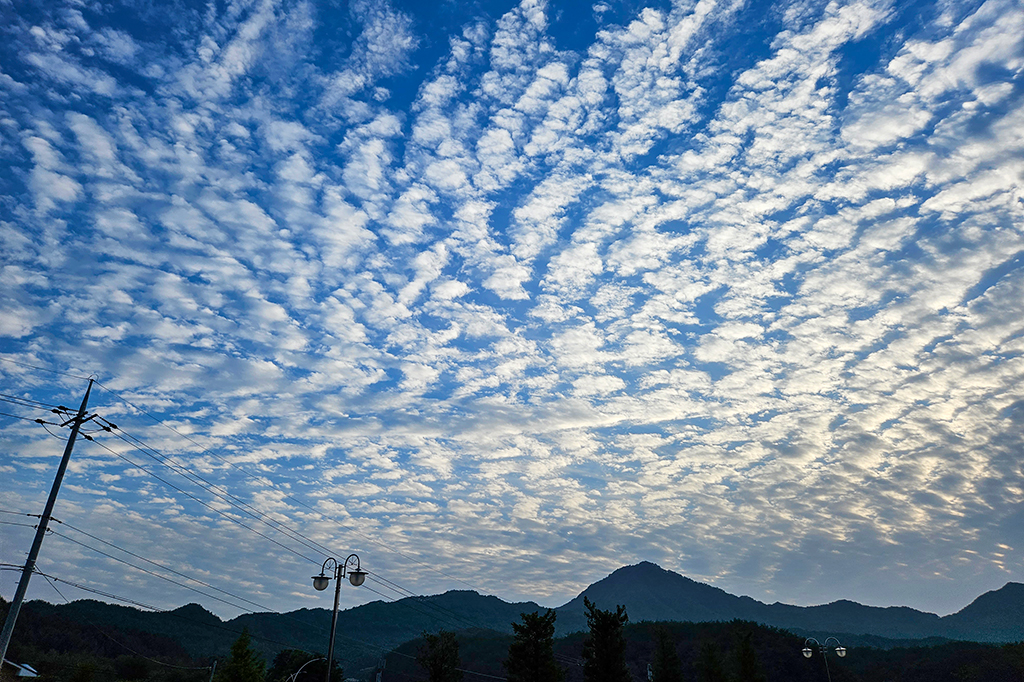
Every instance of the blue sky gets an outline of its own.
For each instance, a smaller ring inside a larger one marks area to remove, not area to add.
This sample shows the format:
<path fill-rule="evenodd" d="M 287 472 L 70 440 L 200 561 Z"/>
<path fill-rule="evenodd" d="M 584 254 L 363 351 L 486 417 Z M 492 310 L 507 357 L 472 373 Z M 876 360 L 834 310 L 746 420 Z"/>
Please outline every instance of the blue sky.
<path fill-rule="evenodd" d="M 4 395 L 76 406 L 92 373 L 99 379 L 90 406 L 156 453 L 104 432 L 78 446 L 55 515 L 95 537 L 278 610 L 330 604 L 308 586 L 319 554 L 270 526 L 281 523 L 343 555 L 355 550 L 379 576 L 417 594 L 464 588 L 556 606 L 619 566 L 644 560 L 755 599 L 813 605 L 841 598 L 950 613 L 986 590 L 1023 579 L 1024 268 L 1024 6 L 1012 0 L 976 2 L 478 2 L 4 2 L 0 24 L 0 384 Z M 39 567 L 54 576 L 165 608 L 196 600 L 224 616 L 240 612 L 102 556 L 68 538 L 119 553 L 67 528 L 45 543 Z M 49 487 L 64 433 L 0 416 L 3 509 L 37 513 Z M 195 472 L 266 515 L 241 528 L 242 511 L 179 475 Z M 32 531 L 5 524 L 0 562 L 22 563 Z M 32 419 L 45 413 L 7 401 L 0 411 Z M 345 605 L 378 598 L 374 592 L 346 590 Z M 16 575 L 3 571 L 0 589 L 9 599 Z M 39 579 L 31 596 L 60 599 Z M 391 598 L 405 594 L 374 578 L 377 591 Z"/>

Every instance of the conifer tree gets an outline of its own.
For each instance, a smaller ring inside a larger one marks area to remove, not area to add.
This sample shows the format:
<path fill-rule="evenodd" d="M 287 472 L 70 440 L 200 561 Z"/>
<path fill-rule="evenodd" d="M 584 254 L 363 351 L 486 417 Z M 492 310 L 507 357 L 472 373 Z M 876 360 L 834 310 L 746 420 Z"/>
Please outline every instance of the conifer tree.
<path fill-rule="evenodd" d="M 584 682 L 632 682 L 626 661 L 626 644 L 622 627 L 629 621 L 624 606 L 618 605 L 615 612 L 598 609 L 588 598 L 584 597 L 584 603 L 589 632 L 583 643 L 582 655 L 584 662 Z"/>
<path fill-rule="evenodd" d="M 243 628 L 242 632 L 232 646 L 229 658 L 216 672 L 216 682 L 263 682 L 265 674 L 265 662 L 251 646 L 251 638 L 247 628 Z"/>
<path fill-rule="evenodd" d="M 706 642 L 701 646 L 698 656 L 696 665 L 697 671 L 697 682 L 727 682 L 728 680 L 718 647 L 713 642 Z"/>
<path fill-rule="evenodd" d="M 419 651 L 417 661 L 427 673 L 429 682 L 461 682 L 463 675 L 462 671 L 458 669 L 461 665 L 459 654 L 459 645 L 454 633 L 449 631 L 441 630 L 435 635 L 424 632 L 425 645 Z"/>
<path fill-rule="evenodd" d="M 656 645 L 652 667 L 653 682 L 683 682 L 681 663 L 675 644 L 664 627 L 659 627 L 656 634 Z"/>
<path fill-rule="evenodd" d="M 512 623 L 515 637 L 508 650 L 508 658 L 503 664 L 507 672 L 509 682 L 561 682 L 565 673 L 555 660 L 553 646 L 556 615 L 554 610 L 550 609 L 543 615 L 536 613 L 521 613 L 522 623 Z"/>
<path fill-rule="evenodd" d="M 763 671 L 757 654 L 753 646 L 752 639 L 753 633 L 748 631 L 739 637 L 735 655 L 738 675 L 738 682 L 766 682 L 767 679 Z"/>

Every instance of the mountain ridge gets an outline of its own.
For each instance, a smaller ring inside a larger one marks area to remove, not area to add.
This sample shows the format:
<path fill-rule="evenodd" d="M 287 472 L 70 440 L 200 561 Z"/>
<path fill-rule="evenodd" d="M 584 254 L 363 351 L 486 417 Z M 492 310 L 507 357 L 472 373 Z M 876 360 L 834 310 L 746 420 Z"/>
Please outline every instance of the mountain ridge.
<path fill-rule="evenodd" d="M 574 598 L 555 609 L 558 636 L 586 629 L 583 598 L 591 599 L 603 610 L 625 605 L 631 621 L 726 622 L 736 620 L 749 621 L 787 630 L 803 636 L 842 635 L 844 642 L 857 641 L 884 647 L 884 642 L 949 639 L 996 643 L 1024 641 L 1024 584 L 1009 582 L 1000 589 L 984 593 L 958 612 L 943 617 L 904 606 L 874 607 L 843 599 L 826 604 L 805 607 L 779 603 L 768 604 L 691 579 L 648 562 L 620 568 L 591 585 Z M 166 612 L 149 612 L 87 599 L 62 605 L 31 601 L 25 608 L 49 615 L 60 613 L 69 618 L 171 637 L 196 656 L 223 656 L 244 626 L 250 630 L 256 647 L 269 660 L 283 648 L 323 651 L 328 638 L 330 611 L 323 608 L 304 608 L 284 613 L 247 613 L 225 621 L 194 602 Z M 469 590 L 451 590 L 441 594 L 408 597 L 392 602 L 374 601 L 339 612 L 336 653 L 346 665 L 372 665 L 382 650 L 388 650 L 420 636 L 425 630 L 489 630 L 508 635 L 521 613 L 547 610 L 534 602 L 506 602 L 498 597 Z"/>
<path fill-rule="evenodd" d="M 1009 582 L 1000 589 L 985 593 L 956 613 L 943 616 L 903 606 L 874 607 L 843 599 L 821 605 L 797 606 L 778 602 L 767 604 L 746 596 L 735 596 L 716 587 L 701 583 L 646 561 L 618 569 L 605 578 L 589 586 L 575 598 L 557 609 L 562 633 L 585 627 L 581 604 L 585 596 L 606 609 L 623 603 L 632 620 L 726 621 L 735 619 L 746 620 L 797 631 L 837 631 L 878 636 L 893 639 L 920 639 L 938 637 L 985 642 L 1014 642 L 1024 640 L 1024 584 Z M 661 588 L 655 600 L 651 598 L 651 585 Z"/>

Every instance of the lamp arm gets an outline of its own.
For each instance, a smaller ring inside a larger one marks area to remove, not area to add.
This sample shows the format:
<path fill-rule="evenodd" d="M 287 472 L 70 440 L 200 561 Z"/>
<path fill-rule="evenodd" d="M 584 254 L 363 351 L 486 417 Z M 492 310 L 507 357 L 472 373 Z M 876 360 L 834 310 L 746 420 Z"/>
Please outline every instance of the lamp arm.
<path fill-rule="evenodd" d="M 355 565 L 354 570 L 358 572 L 361 570 L 360 565 L 360 560 L 357 554 L 353 553 L 347 557 L 342 565 L 342 569 L 341 576 L 344 577 L 352 559 L 355 559 Z"/>
<path fill-rule="evenodd" d="M 336 569 L 339 563 L 332 557 L 328 557 L 324 562 L 322 566 L 321 575 L 323 575 L 326 573 L 327 567 L 330 562 L 334 562 Z"/>

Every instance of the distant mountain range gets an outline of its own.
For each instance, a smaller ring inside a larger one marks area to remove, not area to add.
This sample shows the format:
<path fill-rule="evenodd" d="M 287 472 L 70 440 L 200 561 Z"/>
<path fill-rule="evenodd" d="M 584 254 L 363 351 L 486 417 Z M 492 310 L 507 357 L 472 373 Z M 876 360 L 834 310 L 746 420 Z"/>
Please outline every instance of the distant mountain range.
<path fill-rule="evenodd" d="M 746 620 L 799 632 L 864 634 L 893 639 L 921 639 L 935 637 L 983 642 L 1014 642 L 1024 640 L 1024 584 L 1008 582 L 1002 589 L 986 593 L 958 612 L 944 617 L 906 607 L 872 607 L 845 600 L 819 606 L 803 607 L 778 603 L 768 604 L 746 597 L 738 597 L 712 586 L 697 582 L 648 562 L 621 568 L 589 587 L 574 599 L 557 609 L 560 633 L 584 629 L 583 598 L 588 598 L 604 609 L 624 604 L 632 621 L 726 621 L 734 619 Z"/>
<path fill-rule="evenodd" d="M 957 613 L 942 617 L 905 607 L 871 607 L 844 600 L 820 606 L 802 607 L 778 603 L 766 604 L 747 597 L 734 596 L 718 588 L 692 580 L 648 562 L 618 569 L 556 610 L 559 636 L 585 629 L 584 596 L 606 610 L 625 604 L 630 621 L 752 621 L 809 635 L 852 635 L 885 647 L 885 640 L 956 639 L 983 642 L 1014 642 L 1024 640 L 1024 584 L 1007 583 L 1002 589 L 984 594 Z M 62 606 L 30 601 L 25 608 L 40 617 L 58 617 L 166 636 L 178 642 L 194 656 L 224 655 L 244 625 L 256 637 L 255 643 L 269 660 L 280 649 L 294 647 L 318 652 L 325 648 L 330 620 L 327 609 L 304 609 L 287 613 L 252 613 L 225 622 L 195 603 L 169 612 L 153 613 L 86 600 Z M 376 601 L 339 613 L 337 652 L 344 665 L 351 669 L 372 665 L 380 654 L 429 631 L 441 629 L 509 632 L 521 613 L 545 609 L 534 602 L 512 603 L 471 591 L 452 591 L 439 595 L 407 598 L 391 603 Z"/>

